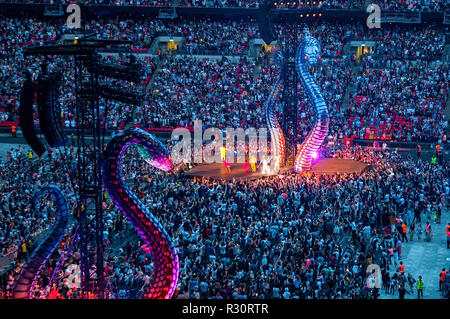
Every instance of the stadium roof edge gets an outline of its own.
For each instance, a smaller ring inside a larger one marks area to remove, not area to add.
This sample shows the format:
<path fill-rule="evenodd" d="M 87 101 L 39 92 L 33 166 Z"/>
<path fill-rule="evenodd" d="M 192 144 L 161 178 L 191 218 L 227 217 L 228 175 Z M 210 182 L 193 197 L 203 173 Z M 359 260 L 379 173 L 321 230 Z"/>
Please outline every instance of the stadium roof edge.
<path fill-rule="evenodd" d="M 367 20 L 368 13 L 364 10 L 326 9 L 273 9 L 273 15 L 275 21 L 285 16 L 294 16 L 304 14 L 305 17 L 310 13 L 309 20 L 319 19 L 326 22 L 329 19 L 346 21 L 350 18 L 361 19 Z M 157 17 L 160 9 L 172 9 L 172 7 L 123 6 L 91 4 L 89 5 L 80 5 L 83 9 L 85 15 L 88 19 L 92 17 L 124 14 L 128 15 L 145 16 L 153 16 Z M 227 17 L 252 16 L 256 18 L 261 11 L 257 8 L 205 8 L 183 7 L 176 7 L 177 16 L 222 16 Z M 26 13 L 37 16 L 44 16 L 45 9 L 48 4 L 41 4 L 36 3 L 32 4 L 18 3 L 0 3 L 0 13 L 7 15 L 18 13 Z M 444 20 L 444 12 L 421 12 L 421 23 L 430 22 L 436 22 L 442 24 Z M 406 16 L 417 14 L 416 12 L 404 11 L 400 14 Z M 403 24 L 400 18 L 398 21 L 389 21 L 389 23 L 394 23 Z M 313 17 L 313 13 L 322 13 L 321 17 Z M 393 15 L 394 11 L 382 11 Z M 63 5 L 64 13 L 67 5 Z M 301 21 L 308 21 L 306 18 Z"/>

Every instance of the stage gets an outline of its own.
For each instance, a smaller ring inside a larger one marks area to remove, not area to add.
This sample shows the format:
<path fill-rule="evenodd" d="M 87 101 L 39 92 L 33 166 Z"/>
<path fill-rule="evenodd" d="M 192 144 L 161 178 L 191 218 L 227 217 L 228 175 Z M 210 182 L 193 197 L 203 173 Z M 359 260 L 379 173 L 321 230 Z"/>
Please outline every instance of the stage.
<path fill-rule="evenodd" d="M 272 175 L 261 174 L 261 167 L 256 172 L 252 172 L 250 168 L 247 175 L 242 163 L 240 164 L 231 164 L 231 173 L 227 174 L 223 164 L 216 163 L 212 164 L 201 164 L 193 168 L 186 173 L 187 176 L 196 177 L 206 177 L 214 179 L 228 180 L 237 179 L 235 180 L 246 179 L 256 179 Z M 369 167 L 368 164 L 354 160 L 348 159 L 341 159 L 325 158 L 314 163 L 312 169 L 307 172 L 322 175 L 329 175 L 345 173 L 360 173 Z M 293 167 L 287 167 L 280 170 L 280 175 L 293 172 Z"/>

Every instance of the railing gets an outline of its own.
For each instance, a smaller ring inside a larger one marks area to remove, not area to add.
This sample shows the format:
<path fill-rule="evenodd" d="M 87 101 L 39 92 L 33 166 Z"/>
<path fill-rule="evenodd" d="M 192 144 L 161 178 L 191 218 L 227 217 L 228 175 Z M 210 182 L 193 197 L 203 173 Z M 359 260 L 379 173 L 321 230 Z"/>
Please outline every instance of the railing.
<path fill-rule="evenodd" d="M 450 12 L 446 12 L 444 15 L 443 24 L 446 25 L 450 25 Z"/>
<path fill-rule="evenodd" d="M 422 21 L 421 13 L 419 12 L 383 12 L 381 18 L 381 23 L 393 23 L 391 22 L 397 23 L 416 24 L 420 24 Z"/>
<path fill-rule="evenodd" d="M 177 17 L 177 13 L 175 8 L 171 8 L 173 9 L 160 9 L 159 11 L 158 18 L 163 19 L 174 19 Z"/>
<path fill-rule="evenodd" d="M 417 148 L 417 144 L 420 144 L 424 150 L 427 149 L 431 149 L 431 145 L 434 144 L 432 141 L 420 141 L 410 142 L 394 141 L 390 140 L 374 139 L 362 139 L 358 138 L 353 140 L 353 143 L 357 145 L 364 146 L 372 146 L 374 142 L 379 142 L 380 144 L 385 143 L 391 148 L 406 149 L 415 149 Z"/>
<path fill-rule="evenodd" d="M 205 55 L 226 56 L 243 56 L 247 54 L 247 52 L 242 52 L 241 54 L 237 54 L 219 50 L 217 49 L 193 49 L 186 47 L 184 47 L 177 50 L 177 54 L 186 55 Z"/>
<path fill-rule="evenodd" d="M 49 5 L 45 6 L 44 15 L 45 16 L 63 16 L 64 14 L 63 10 L 62 9 L 62 5 L 60 4 L 58 5 Z"/>

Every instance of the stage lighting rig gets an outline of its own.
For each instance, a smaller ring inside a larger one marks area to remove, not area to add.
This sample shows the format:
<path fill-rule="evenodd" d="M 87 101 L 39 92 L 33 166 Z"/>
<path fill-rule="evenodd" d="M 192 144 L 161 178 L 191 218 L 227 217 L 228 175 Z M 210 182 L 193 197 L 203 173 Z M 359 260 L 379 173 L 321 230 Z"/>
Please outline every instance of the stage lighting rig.
<path fill-rule="evenodd" d="M 116 87 L 112 87 L 107 85 L 99 85 L 99 89 L 100 95 L 106 99 L 111 100 L 122 102 L 126 104 L 138 105 L 142 103 L 143 99 L 142 94 L 137 93 L 130 90 L 120 89 Z"/>
<path fill-rule="evenodd" d="M 103 234 L 104 230 L 103 213 L 103 184 L 101 172 L 101 156 L 104 145 L 105 127 L 102 122 L 112 105 L 108 104 L 101 106 L 101 98 L 105 97 L 107 101 L 114 99 L 138 104 L 140 96 L 125 90 L 118 90 L 106 85 L 102 78 L 115 77 L 124 80 L 136 82 L 140 80 L 140 70 L 132 57 L 123 67 L 107 66 L 99 60 L 100 53 L 111 48 L 117 48 L 121 52 L 131 52 L 132 41 L 116 40 L 106 40 L 80 37 L 75 41 L 66 44 L 36 46 L 25 48 L 23 52 L 24 56 L 41 56 L 54 58 L 56 56 L 72 56 L 74 69 L 73 84 L 76 98 L 75 109 L 76 136 L 75 143 L 76 166 L 77 196 L 77 219 L 79 226 L 79 235 L 81 274 L 81 292 L 82 298 L 88 298 L 88 293 L 93 291 L 101 298 L 105 297 L 104 293 L 106 284 L 104 276 L 104 243 Z M 45 92 L 53 92 L 56 86 L 43 81 L 40 86 L 45 89 L 41 99 L 45 105 L 49 105 L 48 99 L 53 95 Z M 94 279 L 90 271 L 95 261 L 96 267 L 96 278 Z M 96 246 L 96 253 L 92 256 L 89 247 Z M 28 87 L 24 93 L 30 94 L 32 88 Z M 95 237 L 91 237 L 93 226 Z M 48 117 L 54 112 L 47 112 Z M 30 101 L 23 101 L 29 105 Z M 59 133 L 56 142 L 60 139 Z"/>
<path fill-rule="evenodd" d="M 123 80 L 131 82 L 135 82 L 138 79 L 143 76 L 143 71 L 142 66 L 138 63 L 133 55 L 130 54 L 129 61 L 122 65 L 112 64 L 105 62 L 99 59 L 96 66 L 96 70 L 99 75 L 111 78 Z M 92 73 L 92 68 L 88 70 Z"/>

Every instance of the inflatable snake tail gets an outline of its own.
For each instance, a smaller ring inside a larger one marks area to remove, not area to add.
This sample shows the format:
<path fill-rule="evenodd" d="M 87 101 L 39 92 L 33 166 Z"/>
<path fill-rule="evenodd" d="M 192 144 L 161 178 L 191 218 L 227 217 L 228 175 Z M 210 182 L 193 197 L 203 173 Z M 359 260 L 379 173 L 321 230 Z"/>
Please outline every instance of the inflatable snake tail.
<path fill-rule="evenodd" d="M 140 150 L 139 153 L 145 156 L 145 161 L 156 168 L 169 172 L 173 167 L 169 153 L 165 146 L 152 135 L 139 128 L 130 128 L 116 135 L 107 146 L 105 153 L 105 158 L 102 164 L 104 184 L 114 203 L 134 226 L 149 248 L 153 257 L 154 269 L 150 284 L 143 298 L 156 299 L 168 299 L 172 297 L 177 286 L 179 267 L 178 255 L 171 239 L 162 225 L 150 211 L 129 188 L 123 180 L 121 170 L 122 157 L 125 150 L 132 145 L 143 147 L 146 151 Z"/>
<path fill-rule="evenodd" d="M 56 202 L 56 223 L 52 228 L 50 233 L 39 245 L 33 252 L 29 259 L 22 268 L 14 283 L 12 295 L 12 299 L 32 299 L 35 286 L 40 273 L 53 252 L 62 239 L 67 229 L 69 221 L 69 208 L 67 200 L 58 186 L 50 185 L 42 188 L 33 195 L 32 202 L 32 206 L 34 211 L 39 213 L 38 202 L 41 197 L 47 194 L 51 194 Z"/>

